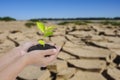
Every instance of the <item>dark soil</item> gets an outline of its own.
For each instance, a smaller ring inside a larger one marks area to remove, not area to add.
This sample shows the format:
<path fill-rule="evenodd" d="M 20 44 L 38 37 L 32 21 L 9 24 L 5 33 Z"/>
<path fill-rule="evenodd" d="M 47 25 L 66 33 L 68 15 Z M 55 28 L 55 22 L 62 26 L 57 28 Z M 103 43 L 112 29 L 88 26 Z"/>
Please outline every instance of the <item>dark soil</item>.
<path fill-rule="evenodd" d="M 35 50 L 42 50 L 53 49 L 57 47 L 47 44 L 45 44 L 45 46 L 38 44 L 34 46 L 33 46 L 28 49 L 28 52 Z"/>

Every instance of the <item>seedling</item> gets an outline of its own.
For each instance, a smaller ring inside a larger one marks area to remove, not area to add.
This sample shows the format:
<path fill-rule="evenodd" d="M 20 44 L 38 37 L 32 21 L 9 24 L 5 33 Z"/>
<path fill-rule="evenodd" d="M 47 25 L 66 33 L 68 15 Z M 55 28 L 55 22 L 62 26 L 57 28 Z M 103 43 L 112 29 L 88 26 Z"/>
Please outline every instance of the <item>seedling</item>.
<path fill-rule="evenodd" d="M 55 26 L 47 26 L 49 27 L 45 26 L 42 22 L 36 22 L 38 28 L 41 32 L 43 34 L 43 38 L 49 37 L 49 36 L 53 35 L 53 31 L 55 28 Z M 39 40 L 38 43 L 44 46 L 45 46 L 45 41 L 43 40 Z"/>

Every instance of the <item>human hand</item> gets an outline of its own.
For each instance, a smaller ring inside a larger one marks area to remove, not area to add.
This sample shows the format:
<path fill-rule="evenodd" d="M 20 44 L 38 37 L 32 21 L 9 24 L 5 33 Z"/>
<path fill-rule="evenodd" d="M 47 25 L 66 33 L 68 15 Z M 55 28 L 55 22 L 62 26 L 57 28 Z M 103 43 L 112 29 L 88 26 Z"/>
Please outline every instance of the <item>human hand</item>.
<path fill-rule="evenodd" d="M 25 55 L 27 53 L 27 49 L 39 43 L 35 42 L 28 42 L 26 43 L 21 43 L 21 45 L 12 49 L 8 52 L 9 56 L 13 57 L 16 56 L 20 56 L 18 57 Z M 11 55 L 10 56 L 10 54 L 11 54 Z"/>
<path fill-rule="evenodd" d="M 9 51 L 4 55 L 0 58 L 0 71 L 5 69 L 7 67 L 12 64 L 16 61 L 22 58 L 23 58 L 23 56 L 27 53 L 27 49 L 32 46 L 39 43 L 35 42 L 29 42 L 27 43 L 23 44 L 25 45 L 21 45 L 17 47 L 16 47 Z M 25 62 L 26 62 L 26 61 L 25 60 Z"/>
<path fill-rule="evenodd" d="M 39 43 L 35 42 L 29 42 L 27 43 L 23 44 L 25 45 L 20 45 L 20 46 L 15 48 L 8 52 L 9 54 L 4 55 L 1 59 L 0 57 L 0 80 L 11 80 L 15 79 L 18 74 L 28 65 L 35 65 L 39 66 L 44 67 L 46 66 L 54 60 L 55 60 L 57 56 L 60 49 L 61 48 L 56 47 L 56 49 L 40 50 L 36 50 L 28 52 L 28 49 L 33 46 Z M 47 56 L 48 55 L 50 56 Z M 12 73 L 9 73 L 10 72 Z M 9 77 L 6 77 L 7 76 Z"/>
<path fill-rule="evenodd" d="M 41 50 L 36 50 L 28 52 L 27 53 L 28 48 L 29 48 L 34 45 L 39 44 L 36 42 L 29 42 L 31 43 L 27 43 L 23 45 L 21 49 L 23 49 L 21 51 L 21 55 L 25 55 L 23 57 L 27 59 L 27 65 L 35 65 L 43 67 L 47 66 L 47 65 L 56 59 L 58 54 L 60 50 L 61 49 L 53 44 L 49 44 L 56 47 L 56 49 Z M 48 55 L 50 56 L 47 56 Z"/>

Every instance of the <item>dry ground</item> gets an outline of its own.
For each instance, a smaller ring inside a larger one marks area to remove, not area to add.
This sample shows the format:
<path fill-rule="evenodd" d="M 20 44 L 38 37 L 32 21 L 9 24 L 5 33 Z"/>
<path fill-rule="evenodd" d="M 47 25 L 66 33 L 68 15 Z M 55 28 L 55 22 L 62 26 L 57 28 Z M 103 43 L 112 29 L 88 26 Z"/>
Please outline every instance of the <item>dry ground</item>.
<path fill-rule="evenodd" d="M 57 28 L 55 31 L 53 36 L 46 39 L 45 39 L 47 42 L 51 42 L 55 43 L 60 46 L 62 46 L 62 50 L 58 56 L 57 62 L 56 60 L 55 63 L 48 65 L 46 69 L 39 70 L 41 69 L 39 67 L 31 66 L 26 67 L 19 75 L 18 80 L 120 80 L 120 26 L 119 26 L 104 25 L 100 24 L 91 23 L 87 25 L 75 25 L 71 24 L 63 26 L 57 25 L 56 24 Z M 4 55 L 6 52 L 22 43 L 22 42 L 26 42 L 28 41 L 42 39 L 42 37 L 38 30 L 37 30 L 36 26 L 34 26 L 30 28 L 25 27 L 24 25 L 27 21 L 14 21 L 12 22 L 0 22 L 0 56 Z M 49 22 L 45 24 L 48 25 L 53 25 L 53 24 Z"/>

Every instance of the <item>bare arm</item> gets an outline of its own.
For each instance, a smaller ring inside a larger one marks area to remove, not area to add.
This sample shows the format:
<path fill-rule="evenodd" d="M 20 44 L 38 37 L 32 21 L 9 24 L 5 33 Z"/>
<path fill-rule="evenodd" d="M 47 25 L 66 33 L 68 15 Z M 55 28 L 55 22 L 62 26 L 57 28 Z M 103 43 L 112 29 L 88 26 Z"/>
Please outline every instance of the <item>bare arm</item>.
<path fill-rule="evenodd" d="M 0 80 L 15 80 L 15 79 L 17 76 L 24 68 L 25 67 L 28 65 L 33 65 L 42 66 L 46 66 L 54 60 L 55 60 L 57 56 L 60 49 L 60 48 L 55 49 L 43 50 L 38 50 L 32 51 L 28 53 L 27 50 L 28 48 L 26 46 L 25 48 L 21 48 L 22 50 L 22 55 L 23 53 L 24 55 L 20 57 L 20 58 L 15 61 L 14 61 L 4 69 L 0 72 Z M 44 56 L 49 55 L 51 56 L 46 57 Z M 22 49 L 27 49 L 25 50 Z"/>
<path fill-rule="evenodd" d="M 0 71 L 1 71 L 11 64 L 17 60 L 21 57 L 22 57 L 23 54 L 21 53 L 24 51 L 29 47 L 37 43 L 34 43 L 36 42 L 32 43 L 27 43 L 18 47 L 15 48 L 11 50 L 11 51 L 0 57 Z"/>
<path fill-rule="evenodd" d="M 12 52 L 7 53 L 1 57 L 0 58 L 0 72 L 2 70 L 15 61 L 19 58 L 20 58 L 20 54 L 16 53 L 15 53 L 11 51 Z"/>
<path fill-rule="evenodd" d="M 20 59 L 10 65 L 4 70 L 3 69 L 0 73 L 0 80 L 15 80 L 17 76 L 17 74 L 19 74 L 27 64 L 25 63 L 27 63 L 25 59 L 26 58 L 20 58 Z"/>

